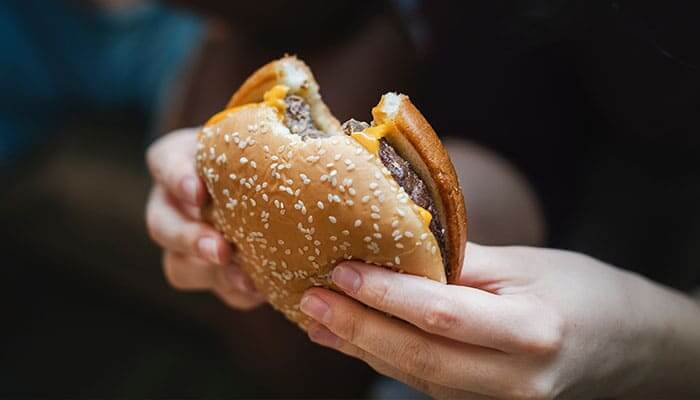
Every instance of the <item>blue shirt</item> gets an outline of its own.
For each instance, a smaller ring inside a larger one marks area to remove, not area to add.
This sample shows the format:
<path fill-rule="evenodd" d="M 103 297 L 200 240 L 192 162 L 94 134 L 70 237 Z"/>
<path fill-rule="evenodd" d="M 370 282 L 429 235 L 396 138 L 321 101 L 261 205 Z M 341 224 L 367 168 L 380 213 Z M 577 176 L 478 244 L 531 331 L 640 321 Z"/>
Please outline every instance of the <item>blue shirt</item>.
<path fill-rule="evenodd" d="M 183 63 L 200 41 L 202 34 L 202 22 L 197 17 L 153 3 L 118 13 L 108 13 L 88 7 L 75 5 L 67 1 L 5 0 L 0 4 L 0 170 L 10 165 L 56 132 L 62 120 L 79 110 L 84 112 L 101 111 L 122 107 L 138 107 L 151 117 L 158 108 L 164 91 Z"/>

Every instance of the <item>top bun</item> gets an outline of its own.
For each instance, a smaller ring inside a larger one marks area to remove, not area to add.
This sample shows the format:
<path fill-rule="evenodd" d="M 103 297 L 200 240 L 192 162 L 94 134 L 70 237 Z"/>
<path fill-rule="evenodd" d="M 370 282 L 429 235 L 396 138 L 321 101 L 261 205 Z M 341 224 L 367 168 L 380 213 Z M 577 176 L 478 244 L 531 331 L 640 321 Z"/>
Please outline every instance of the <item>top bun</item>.
<path fill-rule="evenodd" d="M 428 188 L 436 204 L 437 215 L 430 215 L 410 198 L 371 148 L 343 132 L 340 125 L 321 100 L 317 84 L 306 65 L 294 57 L 285 57 L 264 66 L 250 77 L 233 96 L 227 109 L 213 117 L 198 135 L 197 171 L 204 179 L 212 200 L 203 213 L 237 248 L 236 259 L 273 306 L 304 328 L 309 321 L 299 310 L 299 302 L 304 291 L 313 286 L 333 287 L 329 274 L 338 262 L 348 259 L 360 260 L 442 282 L 457 275 L 462 262 L 466 235 L 466 220 L 463 201 L 454 169 L 443 147 L 432 129 L 405 95 L 387 94 L 373 112 L 375 116 L 374 127 L 389 126 L 384 137 L 405 160 L 409 161 Z M 299 96 L 308 103 L 314 124 L 324 135 L 315 137 L 293 134 L 285 123 L 285 104 L 282 98 L 291 95 Z M 449 260 L 446 274 L 440 243 L 429 227 L 432 218 L 438 218 L 445 229 L 445 253 Z"/>

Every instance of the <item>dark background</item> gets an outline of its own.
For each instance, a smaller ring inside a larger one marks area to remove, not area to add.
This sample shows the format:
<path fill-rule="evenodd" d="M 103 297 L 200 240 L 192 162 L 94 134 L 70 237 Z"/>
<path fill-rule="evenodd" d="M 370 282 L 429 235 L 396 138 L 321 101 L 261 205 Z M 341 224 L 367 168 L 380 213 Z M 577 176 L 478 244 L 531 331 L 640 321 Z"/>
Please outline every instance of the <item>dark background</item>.
<path fill-rule="evenodd" d="M 383 91 L 399 89 L 409 94 L 441 135 L 472 140 L 505 156 L 526 175 L 542 203 L 548 227 L 547 245 L 581 251 L 685 291 L 700 286 L 700 169 L 698 161 L 700 117 L 699 15 L 692 2 L 650 1 L 397 2 L 266 2 L 266 7 L 211 1 L 165 3 L 196 14 L 208 31 L 161 108 L 124 101 L 113 107 L 93 107 L 79 89 L 42 102 L 42 109 L 13 109 L 24 94 L 6 89 L 0 92 L 4 112 L 13 111 L 30 120 L 52 117 L 49 131 L 39 133 L 42 139 L 22 150 L 0 170 L 0 248 L 2 252 L 4 325 L 1 348 L 0 396 L 41 395 L 96 397 L 355 397 L 366 395 L 375 376 L 366 366 L 310 344 L 304 335 L 266 307 L 246 314 L 230 309 L 208 294 L 182 294 L 168 287 L 160 270 L 160 251 L 146 236 L 143 214 L 150 183 L 142 155 L 153 137 L 178 127 L 197 125 L 222 106 L 230 94 L 254 68 L 286 52 L 297 53 L 311 65 L 323 87 L 325 99 L 340 119 L 364 115 Z M 41 3 L 5 3 L 12 12 L 41 12 Z M 117 2 L 66 1 L 64 6 L 92 10 Z M 290 15 L 314 22 L 300 27 Z M 14 49 L 6 39 L 0 38 L 0 48 Z M 158 54 L 138 55 L 146 62 Z M 54 68 L 50 57 L 44 67 Z"/>

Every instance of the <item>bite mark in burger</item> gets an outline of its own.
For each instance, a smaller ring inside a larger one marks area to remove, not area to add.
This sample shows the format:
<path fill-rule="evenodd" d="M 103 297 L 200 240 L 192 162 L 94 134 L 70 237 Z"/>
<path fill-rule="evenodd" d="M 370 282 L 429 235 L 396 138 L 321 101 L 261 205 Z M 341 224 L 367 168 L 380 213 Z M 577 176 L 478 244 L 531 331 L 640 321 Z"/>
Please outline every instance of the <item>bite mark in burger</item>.
<path fill-rule="evenodd" d="M 304 327 L 308 321 L 297 306 L 304 291 L 313 286 L 333 287 L 328 275 L 336 263 L 346 259 L 356 259 L 444 282 L 457 276 L 462 264 L 466 239 L 466 219 L 462 195 L 453 166 L 434 131 L 406 96 L 388 92 L 372 111 L 372 124 L 350 120 L 341 126 L 321 100 L 317 84 L 307 66 L 294 57 L 285 57 L 263 67 L 252 75 L 233 96 L 226 110 L 212 117 L 198 136 L 197 170 L 204 179 L 213 200 L 204 210 L 204 214 L 237 248 L 237 260 L 274 307 Z"/>

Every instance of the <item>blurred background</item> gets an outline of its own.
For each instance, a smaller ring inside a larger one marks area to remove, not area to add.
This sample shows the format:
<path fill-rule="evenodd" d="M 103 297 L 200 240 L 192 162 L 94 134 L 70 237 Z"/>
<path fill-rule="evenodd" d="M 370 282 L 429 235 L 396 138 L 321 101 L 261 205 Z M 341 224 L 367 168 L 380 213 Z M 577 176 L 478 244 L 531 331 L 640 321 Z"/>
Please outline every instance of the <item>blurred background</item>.
<path fill-rule="evenodd" d="M 700 138 L 700 84 L 699 13 L 685 1 L 587 1 L 549 0 L 460 2 L 405 0 L 362 2 L 269 0 L 265 2 L 109 0 L 4 0 L 0 5 L 0 245 L 3 282 L 0 394 L 4 397 L 46 396 L 77 397 L 372 397 L 377 376 L 365 365 L 309 343 L 304 334 L 266 306 L 247 314 L 231 310 L 208 294 L 179 293 L 167 286 L 161 271 L 159 250 L 147 237 L 143 211 L 151 182 L 144 164 L 144 149 L 159 136 L 177 128 L 199 125 L 224 105 L 232 93 L 255 68 L 286 53 L 297 54 L 313 68 L 327 102 L 338 118 L 370 119 L 369 110 L 386 90 L 408 93 L 446 141 L 477 145 L 516 168 L 532 189 L 546 225 L 537 237 L 522 238 L 518 222 L 484 214 L 482 205 L 503 200 L 481 197 L 465 185 L 471 240 L 488 244 L 538 244 L 581 251 L 687 292 L 700 286 Z"/>

